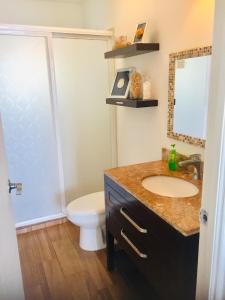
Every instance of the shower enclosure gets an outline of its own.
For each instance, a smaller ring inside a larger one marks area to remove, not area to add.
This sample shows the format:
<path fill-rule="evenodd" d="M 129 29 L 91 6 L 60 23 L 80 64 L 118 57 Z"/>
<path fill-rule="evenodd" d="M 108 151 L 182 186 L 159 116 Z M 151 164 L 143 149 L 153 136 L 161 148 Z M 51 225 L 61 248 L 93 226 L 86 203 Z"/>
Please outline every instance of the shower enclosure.
<path fill-rule="evenodd" d="M 2 118 L 10 180 L 14 182 L 21 182 L 23 186 L 22 195 L 18 196 L 11 194 L 12 205 L 17 226 L 21 226 L 60 217 L 64 215 L 66 203 L 87 193 L 98 191 L 103 188 L 103 170 L 116 165 L 115 110 L 104 103 L 109 92 L 111 75 L 113 68 L 104 58 L 104 53 L 109 49 L 111 41 L 111 32 L 52 28 L 13 26 L 15 27 L 0 26 L 0 111 Z"/>

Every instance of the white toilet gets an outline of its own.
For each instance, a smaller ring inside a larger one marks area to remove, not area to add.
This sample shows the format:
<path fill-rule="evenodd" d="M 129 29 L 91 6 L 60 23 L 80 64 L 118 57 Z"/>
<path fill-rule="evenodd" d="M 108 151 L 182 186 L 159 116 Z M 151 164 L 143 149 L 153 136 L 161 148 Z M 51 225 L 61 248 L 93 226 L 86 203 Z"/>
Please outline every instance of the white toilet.
<path fill-rule="evenodd" d="M 90 251 L 94 251 L 99 250 L 105 248 L 105 208 L 104 191 L 95 193 L 89 194 L 74 200 L 67 206 L 67 216 L 70 221 L 74 224 L 80 226 L 80 247 L 85 250 Z"/>

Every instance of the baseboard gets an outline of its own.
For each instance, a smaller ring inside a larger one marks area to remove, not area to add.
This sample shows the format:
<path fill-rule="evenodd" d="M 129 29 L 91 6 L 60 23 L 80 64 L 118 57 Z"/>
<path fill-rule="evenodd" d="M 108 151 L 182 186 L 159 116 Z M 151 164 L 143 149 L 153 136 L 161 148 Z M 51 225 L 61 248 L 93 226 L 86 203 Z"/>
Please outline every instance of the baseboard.
<path fill-rule="evenodd" d="M 52 226 L 56 225 L 61 224 L 67 221 L 66 215 L 62 213 L 60 213 L 58 214 L 52 215 L 44 217 L 38 218 L 37 218 L 23 222 L 20 222 L 16 223 L 16 230 L 17 234 L 27 233 L 28 232 L 41 229 Z"/>

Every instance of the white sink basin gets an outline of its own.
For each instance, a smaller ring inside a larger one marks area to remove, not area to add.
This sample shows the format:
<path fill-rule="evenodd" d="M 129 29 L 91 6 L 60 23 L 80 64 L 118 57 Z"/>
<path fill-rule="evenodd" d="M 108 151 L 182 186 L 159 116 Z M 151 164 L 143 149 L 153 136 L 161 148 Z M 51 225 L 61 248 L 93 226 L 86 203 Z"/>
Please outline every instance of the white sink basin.
<path fill-rule="evenodd" d="M 191 183 L 182 179 L 180 179 L 175 177 L 163 176 L 153 176 L 145 178 L 142 182 L 142 186 L 146 189 L 153 193 L 163 196 L 170 197 L 190 197 L 196 195 L 199 191 L 197 187 Z"/>

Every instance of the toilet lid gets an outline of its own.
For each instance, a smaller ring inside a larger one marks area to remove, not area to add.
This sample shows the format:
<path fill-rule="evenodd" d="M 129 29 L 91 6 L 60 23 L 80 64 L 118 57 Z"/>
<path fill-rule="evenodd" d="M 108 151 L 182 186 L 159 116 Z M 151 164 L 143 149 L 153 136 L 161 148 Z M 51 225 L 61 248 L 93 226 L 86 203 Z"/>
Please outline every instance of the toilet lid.
<path fill-rule="evenodd" d="M 104 190 L 100 192 L 92 193 L 76 199 L 71 202 L 67 207 L 67 212 L 72 215 L 73 214 L 77 214 L 81 215 L 86 214 L 84 215 L 94 214 L 105 213 L 105 207 Z"/>

